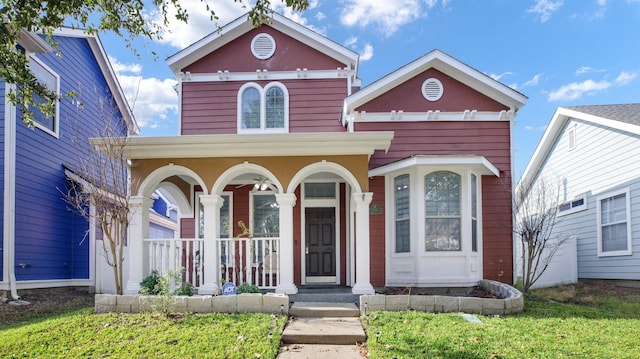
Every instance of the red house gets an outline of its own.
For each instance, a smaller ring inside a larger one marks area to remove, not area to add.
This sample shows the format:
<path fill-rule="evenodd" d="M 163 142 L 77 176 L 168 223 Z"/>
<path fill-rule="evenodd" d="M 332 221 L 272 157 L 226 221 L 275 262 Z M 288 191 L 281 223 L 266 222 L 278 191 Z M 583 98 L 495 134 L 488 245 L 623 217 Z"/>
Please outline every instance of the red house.
<path fill-rule="evenodd" d="M 299 286 L 324 284 L 352 287 L 353 294 L 373 293 L 376 286 L 467 287 L 484 278 L 511 283 L 513 279 L 513 249 L 511 228 L 512 130 L 514 116 L 528 98 L 436 49 L 362 89 L 358 75 L 358 54 L 276 13 L 270 23 L 257 28 L 241 17 L 167 59 L 178 80 L 181 135 L 172 137 L 132 137 L 129 147 L 133 179 L 131 204 L 137 210 L 130 231 L 130 250 L 131 266 L 127 292 L 137 292 L 140 280 L 153 269 L 186 268 L 185 279 L 198 287 L 199 293 L 216 293 L 222 279 L 239 283 L 247 282 L 283 293 L 296 293 Z M 173 240 L 148 239 L 150 195 L 159 187 L 171 193 L 180 209 L 180 234 Z"/>

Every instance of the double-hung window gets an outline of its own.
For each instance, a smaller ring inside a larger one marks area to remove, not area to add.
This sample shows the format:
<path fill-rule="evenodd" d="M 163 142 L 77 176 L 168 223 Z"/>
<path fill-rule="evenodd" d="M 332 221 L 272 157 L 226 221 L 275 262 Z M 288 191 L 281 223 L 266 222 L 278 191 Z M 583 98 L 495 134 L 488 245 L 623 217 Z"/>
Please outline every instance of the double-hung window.
<path fill-rule="evenodd" d="M 238 95 L 238 133 L 249 133 L 272 132 L 277 133 L 288 132 L 289 100 L 288 92 L 285 86 L 278 82 L 272 82 L 263 87 L 256 83 L 247 83 L 240 88 Z"/>
<path fill-rule="evenodd" d="M 34 56 L 30 56 L 29 68 L 40 84 L 44 85 L 49 90 L 59 94 L 60 92 L 60 80 L 58 75 L 41 61 Z M 54 100 L 52 111 L 50 114 L 46 114 L 38 109 L 32 109 L 34 122 L 35 126 L 52 135 L 57 137 L 58 129 L 58 105 L 57 100 Z M 47 100 L 34 94 L 34 98 L 36 105 L 44 104 Z"/>
<path fill-rule="evenodd" d="M 409 175 L 406 174 L 395 177 L 394 182 L 395 212 L 395 253 L 403 253 L 410 252 L 411 248 L 410 247 L 410 198 Z"/>
<path fill-rule="evenodd" d="M 461 178 L 458 174 L 447 171 L 438 171 L 425 175 L 425 249 L 428 251 L 456 251 L 461 250 Z"/>
<path fill-rule="evenodd" d="M 631 255 L 630 211 L 629 200 L 629 190 L 625 190 L 598 198 L 598 208 L 597 212 L 598 226 L 598 253 L 600 256 Z"/>

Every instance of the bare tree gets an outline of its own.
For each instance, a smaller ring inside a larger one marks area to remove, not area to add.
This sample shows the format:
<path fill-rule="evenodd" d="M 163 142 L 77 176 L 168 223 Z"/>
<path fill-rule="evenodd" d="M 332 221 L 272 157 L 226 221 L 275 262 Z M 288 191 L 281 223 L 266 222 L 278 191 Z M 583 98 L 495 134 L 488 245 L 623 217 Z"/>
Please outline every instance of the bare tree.
<path fill-rule="evenodd" d="M 129 203 L 129 164 L 125 156 L 125 150 L 128 143 L 128 128 L 114 103 L 107 97 L 101 97 L 97 104 L 99 119 L 90 124 L 80 115 L 77 121 L 72 121 L 73 141 L 78 158 L 75 167 L 68 170 L 69 181 L 64 198 L 71 207 L 100 231 L 102 235 L 102 250 L 107 263 L 113 271 L 116 294 L 123 294 L 123 268 L 126 233 L 132 215 Z M 101 137 L 103 145 L 98 148 L 90 144 L 89 137 Z"/>
<path fill-rule="evenodd" d="M 527 292 L 536 281 L 541 277 L 560 248 L 569 238 L 569 236 L 554 233 L 554 228 L 558 221 L 557 215 L 560 202 L 561 185 L 555 185 L 539 177 L 534 184 L 526 183 L 519 185 L 514 194 L 514 211 L 513 232 L 520 238 L 521 254 L 521 263 L 523 286 L 523 291 Z"/>

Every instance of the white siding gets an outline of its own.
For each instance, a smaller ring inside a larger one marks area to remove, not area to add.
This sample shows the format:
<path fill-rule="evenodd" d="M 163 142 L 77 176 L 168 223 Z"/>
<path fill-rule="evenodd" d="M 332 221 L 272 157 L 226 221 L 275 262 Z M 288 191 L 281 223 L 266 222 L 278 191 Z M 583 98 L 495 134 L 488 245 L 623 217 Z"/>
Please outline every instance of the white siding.
<path fill-rule="evenodd" d="M 587 192 L 587 210 L 558 217 L 559 221 L 554 230 L 554 235 L 575 235 L 577 240 L 578 278 L 617 279 L 631 279 L 640 280 L 640 136 L 575 119 L 570 119 L 561 132 L 549 155 L 543 164 L 543 169 L 539 178 L 545 178 L 546 182 L 561 185 L 561 201 L 573 199 Z M 632 255 L 605 257 L 598 257 L 597 242 L 597 197 L 613 190 L 630 188 L 631 221 L 632 229 Z M 574 126 L 576 133 L 576 147 L 569 151 L 568 130 Z"/>

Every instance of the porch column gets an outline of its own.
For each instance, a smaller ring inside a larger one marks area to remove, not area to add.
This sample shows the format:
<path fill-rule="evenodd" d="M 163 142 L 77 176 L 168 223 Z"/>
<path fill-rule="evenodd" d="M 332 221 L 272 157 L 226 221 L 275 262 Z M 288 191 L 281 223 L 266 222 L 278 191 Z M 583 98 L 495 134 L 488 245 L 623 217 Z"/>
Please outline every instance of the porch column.
<path fill-rule="evenodd" d="M 369 205 L 372 200 L 373 193 L 368 192 L 366 193 L 354 193 L 352 196 L 353 203 L 355 204 L 355 227 L 356 236 L 355 243 L 356 281 L 352 288 L 352 294 L 373 294 L 374 290 L 370 282 L 370 245 L 369 212 Z"/>
<path fill-rule="evenodd" d="M 220 209 L 223 204 L 223 198 L 218 195 L 200 195 L 200 202 L 203 206 L 204 214 L 204 238 L 203 255 L 201 255 L 203 259 L 203 273 L 204 281 L 198 290 L 198 295 L 211 295 L 216 293 L 219 287 L 218 284 L 221 278 L 220 273 L 220 267 L 218 250 L 219 248 L 217 239 L 220 232 L 219 224 L 220 218 Z"/>
<path fill-rule="evenodd" d="M 131 196 L 128 201 L 131 215 L 129 226 L 128 241 L 129 253 L 126 262 L 129 262 L 129 278 L 125 286 L 124 294 L 135 295 L 140 289 L 140 283 L 145 275 L 149 265 L 148 251 L 144 249 L 143 239 L 148 237 L 149 229 L 149 210 L 152 203 L 151 199 L 140 196 Z"/>
<path fill-rule="evenodd" d="M 279 283 L 276 288 L 276 293 L 295 294 L 299 291 L 294 283 L 294 265 L 293 260 L 294 256 L 293 239 L 293 207 L 296 202 L 296 198 L 295 194 L 275 194 L 276 200 L 279 206 L 279 228 L 280 242 L 279 265 Z"/>

